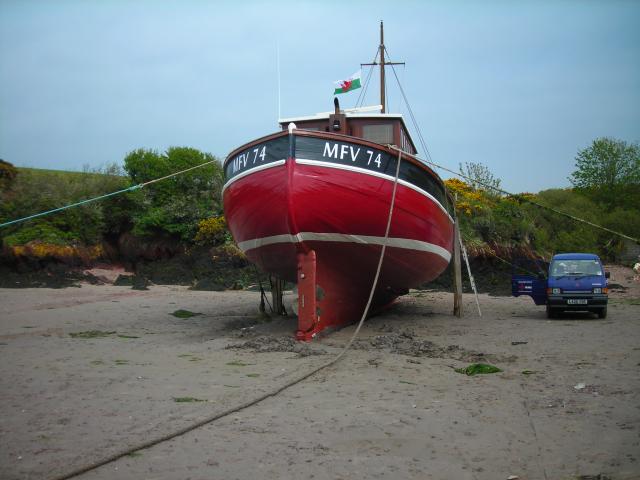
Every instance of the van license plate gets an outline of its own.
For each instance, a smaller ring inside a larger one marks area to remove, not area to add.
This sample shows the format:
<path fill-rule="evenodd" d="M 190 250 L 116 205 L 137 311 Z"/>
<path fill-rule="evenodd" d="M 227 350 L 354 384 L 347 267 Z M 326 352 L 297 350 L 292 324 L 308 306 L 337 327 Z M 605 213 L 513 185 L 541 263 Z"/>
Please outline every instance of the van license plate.
<path fill-rule="evenodd" d="M 567 304 L 572 305 L 584 305 L 588 304 L 588 300 L 586 299 L 568 299 L 567 302 Z"/>

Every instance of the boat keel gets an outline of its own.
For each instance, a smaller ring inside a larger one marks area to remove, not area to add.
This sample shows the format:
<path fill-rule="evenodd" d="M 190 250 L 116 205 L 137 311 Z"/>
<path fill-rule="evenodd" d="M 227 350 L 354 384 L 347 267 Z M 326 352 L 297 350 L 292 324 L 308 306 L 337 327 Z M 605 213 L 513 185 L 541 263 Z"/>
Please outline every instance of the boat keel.
<path fill-rule="evenodd" d="M 375 272 L 370 268 L 355 268 L 347 262 L 345 258 L 353 258 L 353 252 L 349 255 L 336 255 L 336 248 L 349 248 L 345 245 L 332 249 L 332 256 L 328 252 L 311 249 L 297 253 L 298 322 L 296 340 L 309 342 L 321 332 L 345 326 L 359 321 L 362 316 L 370 293 L 371 285 Z M 397 297 L 399 293 L 377 288 L 372 304 L 370 314 L 378 311 L 383 305 L 387 305 Z"/>
<path fill-rule="evenodd" d="M 298 298 L 298 329 L 296 333 L 297 340 L 306 341 L 311 341 L 314 336 L 320 331 L 317 328 L 319 318 L 317 300 L 316 267 L 316 254 L 314 250 L 310 250 L 309 252 L 297 254 L 297 276 Z"/>

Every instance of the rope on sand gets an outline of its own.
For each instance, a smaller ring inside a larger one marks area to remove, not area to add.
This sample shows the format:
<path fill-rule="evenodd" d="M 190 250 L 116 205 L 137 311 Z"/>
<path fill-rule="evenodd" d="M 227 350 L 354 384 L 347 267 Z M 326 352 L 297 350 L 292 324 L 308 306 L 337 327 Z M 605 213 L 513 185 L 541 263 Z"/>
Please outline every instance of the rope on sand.
<path fill-rule="evenodd" d="M 331 366 L 341 359 L 350 348 L 358 335 L 370 308 L 380 274 L 382 265 L 386 250 L 394 208 L 401 162 L 402 158 L 402 151 L 398 149 L 398 159 L 391 199 L 383 244 L 368 300 L 360 320 L 348 343 L 334 358 L 268 393 L 219 413 L 212 415 L 170 433 L 125 449 L 76 469 L 60 476 L 52 478 L 52 480 L 67 480 L 93 470 L 138 451 L 146 449 L 161 443 L 183 435 L 198 428 L 227 416 L 255 405 L 269 398 L 277 395 L 283 391 L 307 379 L 322 370 Z"/>

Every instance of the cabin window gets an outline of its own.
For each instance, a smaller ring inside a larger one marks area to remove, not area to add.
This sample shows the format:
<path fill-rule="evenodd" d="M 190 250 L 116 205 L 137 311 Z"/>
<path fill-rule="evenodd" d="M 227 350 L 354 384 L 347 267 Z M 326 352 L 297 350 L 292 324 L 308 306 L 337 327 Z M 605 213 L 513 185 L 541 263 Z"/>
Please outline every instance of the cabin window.
<path fill-rule="evenodd" d="M 362 137 L 367 140 L 377 143 L 386 145 L 387 144 L 393 144 L 393 124 L 373 124 L 371 125 L 363 125 L 362 130 Z"/>
<path fill-rule="evenodd" d="M 411 143 L 404 129 L 401 129 L 401 149 L 404 151 L 414 154 L 416 153 L 413 148 Z"/>

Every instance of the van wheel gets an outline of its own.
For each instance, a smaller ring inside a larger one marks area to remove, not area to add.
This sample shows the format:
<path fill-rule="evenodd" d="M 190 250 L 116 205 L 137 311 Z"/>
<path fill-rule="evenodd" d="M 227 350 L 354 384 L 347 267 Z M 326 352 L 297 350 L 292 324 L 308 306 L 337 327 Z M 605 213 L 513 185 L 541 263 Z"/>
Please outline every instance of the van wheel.
<path fill-rule="evenodd" d="M 547 318 L 552 319 L 556 317 L 556 313 L 554 309 L 547 305 L 546 310 Z"/>
<path fill-rule="evenodd" d="M 607 317 L 607 307 L 604 307 L 597 312 L 600 319 L 603 319 Z"/>

